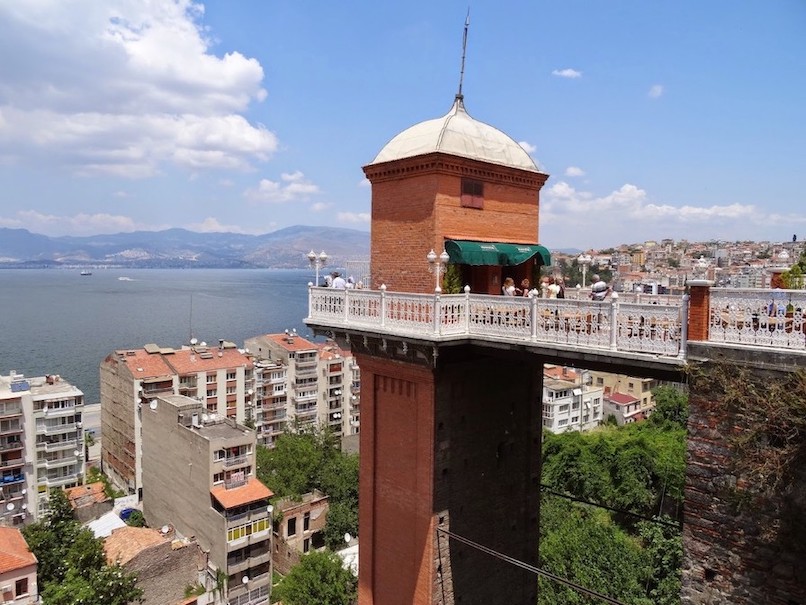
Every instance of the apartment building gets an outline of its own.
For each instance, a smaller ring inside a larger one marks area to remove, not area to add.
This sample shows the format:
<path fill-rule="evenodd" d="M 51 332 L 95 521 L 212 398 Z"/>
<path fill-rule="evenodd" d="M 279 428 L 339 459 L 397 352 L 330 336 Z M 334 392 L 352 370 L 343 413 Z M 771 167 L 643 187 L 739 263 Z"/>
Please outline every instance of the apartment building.
<path fill-rule="evenodd" d="M 546 365 L 544 369 L 543 392 L 543 427 L 555 433 L 561 433 L 569 431 L 583 431 L 595 428 L 602 422 L 604 389 L 591 385 L 588 371 L 558 366 Z"/>
<path fill-rule="evenodd" d="M 276 572 L 286 575 L 300 560 L 301 556 L 313 550 L 319 550 L 325 547 L 324 531 L 329 507 L 328 496 L 317 489 L 298 498 L 287 497 L 276 502 L 276 508 L 279 514 L 273 523 L 273 537 L 274 543 L 273 562 Z"/>
<path fill-rule="evenodd" d="M 207 556 L 210 581 L 217 585 L 226 576 L 226 602 L 232 605 L 255 605 L 269 602 L 271 583 L 271 491 L 256 478 L 256 432 L 230 417 L 209 413 L 204 403 L 182 395 L 159 395 L 139 410 L 143 431 L 142 458 L 143 493 L 143 514 L 151 527 L 173 526 L 180 535 L 195 538 Z"/>
<path fill-rule="evenodd" d="M 232 343 L 221 340 L 217 347 L 209 347 L 203 342 L 176 349 L 149 344 L 140 349 L 118 350 L 107 356 L 100 365 L 100 379 L 102 442 L 102 468 L 116 486 L 141 498 L 142 472 L 140 463 L 142 444 L 142 430 L 138 410 L 158 396 L 172 394 L 183 395 L 194 399 L 204 407 L 207 414 L 230 418 L 240 423 L 252 423 L 254 419 L 254 366 L 249 356 Z"/>
<path fill-rule="evenodd" d="M 633 377 L 622 374 L 615 374 L 603 372 L 590 371 L 593 386 L 603 387 L 606 396 L 617 393 L 634 397 L 638 402 L 639 411 L 643 412 L 645 416 L 650 415 L 655 406 L 655 400 L 652 390 L 661 385 L 657 379 Z"/>
<path fill-rule="evenodd" d="M 328 426 L 334 435 L 344 440 L 360 432 L 360 371 L 351 354 L 332 342 L 315 344 L 293 332 L 261 335 L 245 340 L 245 349 L 253 358 L 255 367 L 256 393 L 255 405 L 258 442 L 271 447 L 281 433 L 292 423 L 297 427 L 316 426 Z"/>
<path fill-rule="evenodd" d="M 37 559 L 29 550 L 27 542 L 18 528 L 0 527 L 0 603 L 12 605 L 32 605 L 39 602 L 39 596 L 37 586 Z"/>
<path fill-rule="evenodd" d="M 51 490 L 75 486 L 82 482 L 85 470 L 82 418 L 84 399 L 82 391 L 56 375 L 29 378 L 12 371 L 9 376 L 0 376 L 0 525 L 19 525 L 37 520 L 48 510 L 48 498 Z"/>

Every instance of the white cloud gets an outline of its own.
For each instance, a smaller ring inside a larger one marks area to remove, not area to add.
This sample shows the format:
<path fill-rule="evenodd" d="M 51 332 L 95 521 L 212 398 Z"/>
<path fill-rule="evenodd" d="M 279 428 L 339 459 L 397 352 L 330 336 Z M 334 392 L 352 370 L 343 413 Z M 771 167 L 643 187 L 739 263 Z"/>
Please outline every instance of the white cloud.
<path fill-rule="evenodd" d="M 332 203 L 318 202 L 311 205 L 311 211 L 316 212 L 321 212 L 331 207 L 332 207 Z"/>
<path fill-rule="evenodd" d="M 371 188 L 371 182 L 366 178 L 364 178 L 359 181 L 358 186 L 358 187 L 365 188 Z"/>
<path fill-rule="evenodd" d="M 661 97 L 665 91 L 664 86 L 659 84 L 654 84 L 656 85 L 651 86 L 648 92 L 648 97 L 652 99 L 656 99 Z"/>
<path fill-rule="evenodd" d="M 531 154 L 535 152 L 537 148 L 536 146 L 529 143 L 525 141 L 521 141 L 517 143 L 529 154 Z"/>
<path fill-rule="evenodd" d="M 217 56 L 211 52 L 212 43 L 200 23 L 204 7 L 189 0 L 165 2 L 144 2 L 129 0 L 75 0 L 67 4 L 58 0 L 40 0 L 36 2 L 0 3 L 0 55 L 16 59 L 0 63 L 0 156 L 37 159 L 44 156 L 86 175 L 100 173 L 139 178 L 157 175 L 164 164 L 192 168 L 248 168 L 253 160 L 264 161 L 277 149 L 277 137 L 261 125 L 250 124 L 241 114 L 251 104 L 267 97 L 262 85 L 264 73 L 258 61 L 235 52 Z"/>
<path fill-rule="evenodd" d="M 366 213 L 341 212 L 337 214 L 337 220 L 342 223 L 355 224 L 369 224 L 371 221 L 371 213 Z"/>
<path fill-rule="evenodd" d="M 560 70 L 556 69 L 552 71 L 552 75 L 564 78 L 574 79 L 582 77 L 582 72 L 571 68 L 566 68 Z"/>
<path fill-rule="evenodd" d="M 157 225 L 140 223 L 127 216 L 104 213 L 87 214 L 83 213 L 67 216 L 44 213 L 34 210 L 18 211 L 13 217 L 0 217 L 0 226 L 15 228 L 23 228 L 35 233 L 51 236 L 71 235 L 78 236 L 105 234 L 143 230 L 160 230 L 168 227 L 164 225 Z"/>
<path fill-rule="evenodd" d="M 318 186 L 305 179 L 304 174 L 299 171 L 292 173 L 282 173 L 280 182 L 267 179 L 262 179 L 256 188 L 246 190 L 243 195 L 252 203 L 282 203 L 301 200 L 306 200 L 312 195 L 319 193 Z"/>
<path fill-rule="evenodd" d="M 760 206 L 736 203 L 698 206 L 690 203 L 678 205 L 659 203 L 651 200 L 647 191 L 632 184 L 626 184 L 606 195 L 600 196 L 588 191 L 579 191 L 566 182 L 560 181 L 541 191 L 540 216 L 540 235 L 546 246 L 574 246 L 582 248 L 611 246 L 627 242 L 668 237 L 706 240 L 716 238 L 734 239 L 738 238 L 757 239 L 758 226 L 806 224 L 806 216 L 769 214 Z"/>
<path fill-rule="evenodd" d="M 566 168 L 565 172 L 565 176 L 576 177 L 584 176 L 586 174 L 582 168 L 575 166 L 570 166 Z"/>
<path fill-rule="evenodd" d="M 185 228 L 192 231 L 204 233 L 220 233 L 225 232 L 247 234 L 259 234 L 259 231 L 252 231 L 246 230 L 237 225 L 230 225 L 222 224 L 216 217 L 208 217 L 199 223 L 192 223 L 186 226 Z"/>

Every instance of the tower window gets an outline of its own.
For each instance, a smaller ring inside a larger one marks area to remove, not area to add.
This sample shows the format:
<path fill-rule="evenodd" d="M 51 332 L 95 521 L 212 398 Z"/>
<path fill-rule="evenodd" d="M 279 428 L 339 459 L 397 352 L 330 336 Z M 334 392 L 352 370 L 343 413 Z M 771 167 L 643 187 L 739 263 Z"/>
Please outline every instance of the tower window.
<path fill-rule="evenodd" d="M 483 209 L 483 204 L 484 186 L 482 182 L 470 179 L 462 179 L 461 206 L 465 207 Z"/>

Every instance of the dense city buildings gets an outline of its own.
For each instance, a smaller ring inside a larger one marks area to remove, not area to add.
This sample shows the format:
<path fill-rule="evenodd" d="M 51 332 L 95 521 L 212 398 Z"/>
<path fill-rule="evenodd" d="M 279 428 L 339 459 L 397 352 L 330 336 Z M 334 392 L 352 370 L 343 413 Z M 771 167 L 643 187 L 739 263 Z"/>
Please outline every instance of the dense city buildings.
<path fill-rule="evenodd" d="M 48 508 L 48 494 L 53 490 L 79 485 L 83 479 L 85 468 L 82 417 L 84 397 L 81 391 L 56 374 L 31 378 L 13 372 L 7 376 L 0 376 L 0 525 L 18 525 L 38 520 Z"/>
<path fill-rule="evenodd" d="M 350 351 L 341 348 L 333 342 L 314 343 L 292 332 L 256 336 L 245 341 L 245 349 L 254 361 L 256 381 L 255 420 L 259 443 L 271 447 L 281 433 L 291 426 L 298 428 L 325 426 L 348 447 L 357 440 L 360 428 L 360 371 Z"/>
<path fill-rule="evenodd" d="M 140 349 L 119 350 L 107 356 L 100 365 L 101 393 L 102 457 L 103 470 L 120 489 L 140 495 L 142 487 L 142 472 L 139 461 L 142 454 L 142 434 L 139 410 L 157 396 L 171 394 L 183 395 L 194 399 L 203 406 L 207 414 L 222 418 L 229 418 L 241 423 L 253 421 L 254 367 L 250 357 L 230 343 L 222 340 L 217 347 L 209 347 L 202 343 L 176 349 L 149 344 Z"/>
<path fill-rule="evenodd" d="M 173 527 L 181 535 L 195 538 L 208 557 L 209 576 L 214 580 L 226 579 L 226 602 L 235 605 L 255 605 L 268 602 L 271 585 L 271 491 L 256 478 L 256 432 L 231 417 L 210 413 L 204 403 L 183 395 L 159 395 L 136 412 L 142 419 L 143 514 L 150 526 L 157 527 Z"/>
<path fill-rule="evenodd" d="M 592 430 L 603 422 L 603 389 L 599 386 L 592 386 L 590 379 L 590 373 L 586 370 L 577 370 L 561 366 L 548 365 L 544 368 L 543 385 L 543 428 L 555 433 Z"/>

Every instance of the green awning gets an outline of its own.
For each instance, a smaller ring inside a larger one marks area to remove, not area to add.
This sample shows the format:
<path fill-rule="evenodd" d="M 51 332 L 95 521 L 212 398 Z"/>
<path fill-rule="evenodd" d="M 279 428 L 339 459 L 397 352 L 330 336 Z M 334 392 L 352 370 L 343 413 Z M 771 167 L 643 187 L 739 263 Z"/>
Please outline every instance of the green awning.
<path fill-rule="evenodd" d="M 445 249 L 450 257 L 450 262 L 458 264 L 477 265 L 486 265 L 509 266 L 520 265 L 533 257 L 538 256 L 539 265 L 551 265 L 551 259 L 549 251 L 543 246 L 536 244 L 523 244 L 499 243 L 464 240 L 446 240 Z"/>

